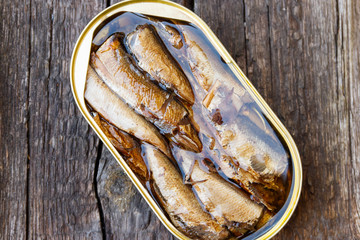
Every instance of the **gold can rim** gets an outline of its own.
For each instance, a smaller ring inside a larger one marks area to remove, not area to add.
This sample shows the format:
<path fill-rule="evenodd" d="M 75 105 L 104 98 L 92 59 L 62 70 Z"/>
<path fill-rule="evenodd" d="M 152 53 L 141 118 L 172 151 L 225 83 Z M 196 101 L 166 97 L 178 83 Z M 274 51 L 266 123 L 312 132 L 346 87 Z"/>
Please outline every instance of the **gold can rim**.
<path fill-rule="evenodd" d="M 156 16 L 162 17 L 175 18 L 179 20 L 184 20 L 192 23 L 199 27 L 204 33 L 224 60 L 230 67 L 241 83 L 252 96 L 261 109 L 281 135 L 288 146 L 292 161 L 292 180 L 291 189 L 286 203 L 287 207 L 282 214 L 281 218 L 266 231 L 256 238 L 258 240 L 270 239 L 280 231 L 286 224 L 294 212 L 299 200 L 301 192 L 303 175 L 301 162 L 299 152 L 293 139 L 288 131 L 248 79 L 216 36 L 203 20 L 193 12 L 186 8 L 176 3 L 165 0 L 126 0 L 113 5 L 105 9 L 93 18 L 87 25 L 81 33 L 75 45 L 71 59 L 70 70 L 70 82 L 73 95 L 76 103 L 82 114 L 99 137 L 104 143 L 131 180 L 146 201 L 166 228 L 175 236 L 179 239 L 189 239 L 177 229 L 174 226 L 165 215 L 117 151 L 92 118 L 86 108 L 84 97 L 85 82 L 89 59 L 92 40 L 95 31 L 101 23 L 118 13 L 127 11 Z M 161 14 L 157 9 L 161 8 Z"/>

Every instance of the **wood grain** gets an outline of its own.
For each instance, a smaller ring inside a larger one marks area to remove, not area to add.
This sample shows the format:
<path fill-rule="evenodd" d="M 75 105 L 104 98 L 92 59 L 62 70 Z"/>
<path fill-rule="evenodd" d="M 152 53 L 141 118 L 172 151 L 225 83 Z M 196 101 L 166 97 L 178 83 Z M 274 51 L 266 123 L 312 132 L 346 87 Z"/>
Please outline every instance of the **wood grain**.
<path fill-rule="evenodd" d="M 359 212 L 360 206 L 360 188 L 358 183 L 360 182 L 360 128 L 360 72 L 360 33 L 359 29 L 360 23 L 360 3 L 357 1 L 346 1 L 339 6 L 340 12 L 339 19 L 342 24 L 343 47 L 341 48 L 342 54 L 341 53 L 343 63 L 342 74 L 343 79 L 348 79 L 348 91 L 346 95 L 348 100 L 349 110 L 348 114 L 349 118 L 349 133 L 350 137 L 349 150 L 349 160 L 345 161 L 345 164 L 342 164 L 342 170 L 341 174 L 348 184 L 342 191 L 342 199 L 347 200 L 347 202 L 350 216 L 345 220 L 350 222 L 349 226 L 350 236 L 359 238 L 360 234 L 360 216 Z M 349 191 L 345 191 L 347 187 Z"/>
<path fill-rule="evenodd" d="M 273 102 L 277 96 L 272 87 L 273 83 L 276 79 L 272 80 L 272 70 L 270 36 L 269 14 L 267 1 L 258 0 L 252 1 L 247 0 L 244 1 L 245 7 L 245 14 L 244 18 L 245 24 L 246 45 L 244 47 L 246 51 L 246 69 L 242 69 L 247 72 L 247 76 L 267 102 L 272 107 L 274 106 Z M 272 109 L 276 111 L 273 107 Z"/>
<path fill-rule="evenodd" d="M 349 130 L 349 118 L 348 90 L 349 78 L 343 78 L 341 64 L 342 53 L 340 49 L 344 47 L 340 39 L 342 35 L 341 30 L 344 26 L 339 18 L 340 10 L 336 2 L 307 2 L 285 1 L 269 4 L 272 71 L 272 78 L 277 80 L 273 86 L 273 91 L 278 91 L 281 97 L 275 98 L 274 103 L 275 109 L 282 118 L 298 144 L 304 168 L 304 185 L 301 199 L 295 215 L 287 226 L 277 238 L 347 239 L 360 237 L 351 233 L 348 220 L 353 214 L 358 215 L 349 208 L 348 181 L 349 174 L 345 173 L 350 170 L 346 165 L 350 161 L 349 150 L 350 141 Z"/>
<path fill-rule="evenodd" d="M 232 56 L 239 66 L 246 73 L 246 55 L 245 40 L 244 23 L 245 25 L 244 16 L 244 4 L 242 1 L 234 0 L 211 0 L 207 1 L 194 1 L 194 12 L 204 20 L 209 26 Z"/>
<path fill-rule="evenodd" d="M 61 239 L 102 239 L 102 234 L 99 212 L 93 184 L 95 161 L 97 154 L 97 145 L 99 141 L 88 125 L 83 119 L 73 100 L 69 82 L 69 64 L 74 44 L 81 30 L 94 15 L 105 7 L 102 2 L 72 1 L 31 1 L 30 40 L 29 97 L 29 133 L 28 140 L 30 144 L 29 151 L 30 160 L 29 169 L 29 182 L 28 239 L 46 239 L 50 238 Z"/>
<path fill-rule="evenodd" d="M 26 225 L 27 207 L 27 173 L 28 151 L 28 91 L 29 73 L 28 69 L 29 61 L 28 57 L 29 45 L 28 39 L 30 28 L 22 28 L 29 20 L 30 10 L 25 3 L 19 3 L 15 4 L 7 1 L 0 1 L 0 14 L 2 22 L 0 26 L 1 39 L 0 44 L 0 62 L 2 63 L 0 67 L 0 239 L 24 239 L 26 235 L 27 223 Z"/>
<path fill-rule="evenodd" d="M 94 0 L 90 1 L 30 0 L 11 2 L 0 0 L 0 33 L 2 37 L 0 44 L 0 159 L 0 239 L 174 239 L 155 216 L 108 151 L 104 148 L 77 110 L 70 91 L 68 67 L 73 47 L 79 33 L 90 19 L 107 6 L 118 1 Z M 335 1 L 291 0 L 261 1 L 209 0 L 176 0 L 181 4 L 195 11 L 212 29 L 293 136 L 299 148 L 304 169 L 304 178 L 302 196 L 294 215 L 286 226 L 274 239 L 360 239 L 360 233 L 360 170 L 360 106 L 360 3 L 354 0 Z"/>

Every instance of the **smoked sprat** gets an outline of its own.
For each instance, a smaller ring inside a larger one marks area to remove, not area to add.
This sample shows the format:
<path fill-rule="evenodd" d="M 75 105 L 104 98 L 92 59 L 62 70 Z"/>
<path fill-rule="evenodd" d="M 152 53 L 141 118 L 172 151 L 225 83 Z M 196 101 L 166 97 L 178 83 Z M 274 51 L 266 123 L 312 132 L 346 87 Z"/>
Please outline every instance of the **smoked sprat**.
<path fill-rule="evenodd" d="M 266 224 L 284 205 L 290 186 L 290 170 L 288 149 L 284 147 L 281 139 L 251 97 L 198 28 L 188 23 L 128 13 L 123 13 L 99 30 L 94 39 L 87 75 L 85 98 L 88 108 L 95 120 L 107 137 L 158 203 L 176 228 L 193 239 L 236 239 L 247 236 Z"/>

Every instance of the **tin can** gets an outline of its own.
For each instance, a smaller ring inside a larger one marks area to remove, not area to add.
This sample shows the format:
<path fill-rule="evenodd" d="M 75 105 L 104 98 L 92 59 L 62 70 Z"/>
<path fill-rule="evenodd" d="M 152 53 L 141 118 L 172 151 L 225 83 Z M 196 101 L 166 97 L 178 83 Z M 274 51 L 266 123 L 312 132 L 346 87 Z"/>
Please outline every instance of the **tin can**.
<path fill-rule="evenodd" d="M 287 199 L 283 207 L 269 223 L 264 227 L 244 239 L 269 239 L 282 229 L 293 213 L 299 200 L 302 183 L 302 168 L 299 154 L 296 146 L 292 138 L 289 133 L 264 100 L 259 94 L 217 38 L 204 21 L 191 11 L 184 7 L 173 2 L 162 0 L 149 0 L 141 1 L 131 0 L 121 2 L 106 9 L 93 18 L 82 32 L 78 39 L 73 52 L 70 69 L 70 78 L 73 95 L 78 107 L 85 118 L 127 174 L 152 209 L 167 229 L 175 236 L 180 239 L 189 239 L 177 229 L 174 226 L 165 215 L 145 188 L 129 167 L 121 156 L 98 126 L 87 109 L 84 96 L 86 77 L 93 38 L 95 33 L 100 26 L 109 19 L 122 12 L 132 12 L 164 18 L 175 19 L 185 21 L 194 24 L 205 34 L 207 38 L 244 87 L 250 94 L 266 116 L 268 120 L 281 136 L 288 148 L 291 156 L 292 174 L 291 188 Z"/>

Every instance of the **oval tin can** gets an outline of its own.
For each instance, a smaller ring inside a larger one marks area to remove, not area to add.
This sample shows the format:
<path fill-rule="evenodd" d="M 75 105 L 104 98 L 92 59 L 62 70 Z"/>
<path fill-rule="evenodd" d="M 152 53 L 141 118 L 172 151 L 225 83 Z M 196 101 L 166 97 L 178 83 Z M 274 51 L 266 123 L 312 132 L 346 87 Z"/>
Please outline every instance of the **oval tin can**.
<path fill-rule="evenodd" d="M 292 167 L 292 175 L 291 186 L 288 197 L 282 209 L 263 227 L 243 239 L 269 239 L 281 230 L 290 218 L 294 211 L 299 200 L 302 184 L 302 169 L 300 157 L 296 146 L 292 138 L 287 130 L 247 78 L 215 35 L 201 18 L 187 8 L 173 2 L 162 0 L 148 0 L 140 1 L 132 0 L 121 2 L 111 6 L 94 17 L 81 33 L 78 39 L 73 52 L 70 68 L 70 78 L 73 95 L 76 103 L 82 114 L 127 174 L 157 216 L 168 230 L 179 239 L 189 239 L 173 226 L 146 189 L 132 171 L 91 116 L 86 107 L 84 95 L 86 76 L 90 56 L 92 41 L 97 30 L 102 24 L 115 15 L 121 12 L 132 12 L 164 18 L 174 19 L 189 22 L 197 26 L 205 35 L 225 62 L 236 76 L 240 82 L 250 94 L 261 109 L 267 118 L 282 137 L 289 150 Z"/>

